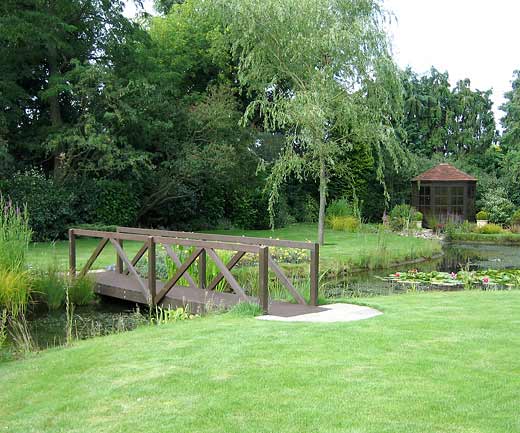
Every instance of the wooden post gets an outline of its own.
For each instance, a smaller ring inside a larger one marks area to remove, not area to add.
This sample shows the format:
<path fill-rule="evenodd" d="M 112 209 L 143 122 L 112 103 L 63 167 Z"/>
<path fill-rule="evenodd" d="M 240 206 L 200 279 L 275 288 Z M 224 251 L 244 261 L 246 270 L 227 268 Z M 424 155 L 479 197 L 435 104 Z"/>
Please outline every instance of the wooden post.
<path fill-rule="evenodd" d="M 203 249 L 198 259 L 199 273 L 199 285 L 200 289 L 205 289 L 207 284 L 207 275 L 206 277 L 207 263 L 206 251 L 207 250 Z"/>
<path fill-rule="evenodd" d="M 76 276 L 76 236 L 73 229 L 69 229 L 69 273 L 71 278 Z"/>
<path fill-rule="evenodd" d="M 156 298 L 156 245 L 152 236 L 148 236 L 148 285 L 150 300 L 150 305 L 154 306 Z"/>
<path fill-rule="evenodd" d="M 123 272 L 123 261 L 119 254 L 116 251 L 116 267 L 115 271 L 120 274 L 124 273 Z M 123 240 L 121 239 L 117 239 L 118 244 L 120 245 L 123 250 Z"/>
<path fill-rule="evenodd" d="M 316 306 L 318 302 L 319 280 L 319 244 L 315 242 L 313 249 L 311 249 L 310 275 L 310 305 Z"/>
<path fill-rule="evenodd" d="M 259 278 L 258 295 L 261 307 L 264 314 L 268 313 L 269 294 L 268 291 L 268 277 L 269 279 L 268 270 L 268 266 L 269 248 L 266 246 L 261 246 L 258 253 L 259 261 Z"/>

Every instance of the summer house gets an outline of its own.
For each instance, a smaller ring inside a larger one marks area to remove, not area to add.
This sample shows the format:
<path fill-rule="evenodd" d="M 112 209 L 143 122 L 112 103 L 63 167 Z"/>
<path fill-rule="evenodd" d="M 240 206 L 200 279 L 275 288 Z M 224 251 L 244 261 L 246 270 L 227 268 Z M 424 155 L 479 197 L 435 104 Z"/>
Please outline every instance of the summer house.
<path fill-rule="evenodd" d="M 422 212 L 428 222 L 428 216 L 433 216 L 442 222 L 449 220 L 453 220 L 457 221 L 466 220 L 475 221 L 475 196 L 477 179 L 446 163 L 442 163 L 434 167 L 417 176 L 412 179 L 412 205 Z"/>

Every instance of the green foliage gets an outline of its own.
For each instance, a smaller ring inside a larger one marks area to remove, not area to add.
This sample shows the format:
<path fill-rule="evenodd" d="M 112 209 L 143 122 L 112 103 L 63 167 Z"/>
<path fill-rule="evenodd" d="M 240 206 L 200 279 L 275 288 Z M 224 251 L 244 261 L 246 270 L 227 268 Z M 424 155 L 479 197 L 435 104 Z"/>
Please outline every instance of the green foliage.
<path fill-rule="evenodd" d="M 28 246 L 32 236 L 32 232 L 29 226 L 29 216 L 26 208 L 21 209 L 13 203 L 10 199 L 6 200 L 4 196 L 0 195 L 0 269 L 7 271 L 19 271 L 24 270 L 26 263 L 26 257 Z"/>
<path fill-rule="evenodd" d="M 337 231 L 356 232 L 360 229 L 360 222 L 358 218 L 351 216 L 333 216 L 328 219 L 328 223 L 332 229 Z"/>
<path fill-rule="evenodd" d="M 414 220 L 417 221 L 422 221 L 423 219 L 423 215 L 420 211 L 416 211 L 414 216 Z"/>
<path fill-rule="evenodd" d="M 409 205 L 405 204 L 396 205 L 389 213 L 389 223 L 392 230 L 396 231 L 400 231 L 409 229 L 412 221 L 415 221 L 417 211 Z"/>
<path fill-rule="evenodd" d="M 357 200 L 350 201 L 345 198 L 341 198 L 331 202 L 327 207 L 326 212 L 327 218 L 338 217 L 345 217 L 349 216 L 354 217 L 360 219 L 360 211 L 359 206 Z"/>
<path fill-rule="evenodd" d="M 484 195 L 483 200 L 484 208 L 488 213 L 490 222 L 498 224 L 508 224 L 515 208 L 513 204 L 507 197 L 506 191 L 502 188 L 496 188 L 495 190 L 489 191 Z"/>
<path fill-rule="evenodd" d="M 5 309 L 10 317 L 17 317 L 24 314 L 31 297 L 31 284 L 30 277 L 27 271 L 21 270 L 9 270 L 5 268 L 0 268 L 0 310 Z"/>
<path fill-rule="evenodd" d="M 487 220 L 489 219 L 489 215 L 487 211 L 481 210 L 476 215 L 476 219 L 479 220 Z"/>
<path fill-rule="evenodd" d="M 511 221 L 510 221 L 512 225 L 519 225 L 520 223 L 520 209 L 518 209 L 512 214 L 511 219 Z"/>
<path fill-rule="evenodd" d="M 95 212 L 96 218 L 96 222 L 108 225 L 130 226 L 135 225 L 139 208 L 139 201 L 138 197 L 132 190 L 128 184 L 118 181 L 101 180 L 96 182 L 96 188 L 98 192 L 96 203 L 97 204 Z"/>
<path fill-rule="evenodd" d="M 55 262 L 49 265 L 46 270 L 37 270 L 32 275 L 32 280 L 34 293 L 37 299 L 46 304 L 49 310 L 56 310 L 62 307 L 65 301 L 65 298 L 67 286 L 67 281 L 63 274 L 60 273 Z"/>
<path fill-rule="evenodd" d="M 88 276 L 82 277 L 77 277 L 68 282 L 68 292 L 69 300 L 72 304 L 80 306 L 86 305 L 90 303 L 95 297 L 94 292 L 95 282 L 92 278 Z"/>
<path fill-rule="evenodd" d="M 189 307 L 179 307 L 174 309 L 170 308 L 155 307 L 155 310 L 151 319 L 151 323 L 158 325 L 161 325 L 180 321 L 191 320 L 200 316 L 190 313 Z"/>
<path fill-rule="evenodd" d="M 263 314 L 261 307 L 255 303 L 244 302 L 240 302 L 233 306 L 227 313 L 227 315 L 237 317 L 254 317 L 259 316 Z"/>
<path fill-rule="evenodd" d="M 481 227 L 476 228 L 476 232 L 482 234 L 499 234 L 504 232 L 504 229 L 499 225 L 493 223 L 489 223 Z"/>

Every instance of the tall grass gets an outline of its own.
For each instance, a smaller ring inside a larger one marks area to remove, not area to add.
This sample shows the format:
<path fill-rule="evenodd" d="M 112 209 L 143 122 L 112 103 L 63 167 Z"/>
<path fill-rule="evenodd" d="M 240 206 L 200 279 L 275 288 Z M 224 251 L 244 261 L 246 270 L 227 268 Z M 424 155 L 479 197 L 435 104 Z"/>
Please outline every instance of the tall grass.
<path fill-rule="evenodd" d="M 27 251 L 32 235 L 32 231 L 29 226 L 29 217 L 26 207 L 22 210 L 13 204 L 11 200 L 7 200 L 0 194 L 0 269 L 12 271 L 17 271 L 25 269 Z"/>
<path fill-rule="evenodd" d="M 0 195 L 0 307 L 7 310 L 9 316 L 16 317 L 24 313 L 30 298 L 30 281 L 29 276 L 26 270 L 26 258 L 28 247 L 32 234 L 31 230 L 28 223 L 28 214 L 26 208 L 22 211 L 9 200 Z"/>

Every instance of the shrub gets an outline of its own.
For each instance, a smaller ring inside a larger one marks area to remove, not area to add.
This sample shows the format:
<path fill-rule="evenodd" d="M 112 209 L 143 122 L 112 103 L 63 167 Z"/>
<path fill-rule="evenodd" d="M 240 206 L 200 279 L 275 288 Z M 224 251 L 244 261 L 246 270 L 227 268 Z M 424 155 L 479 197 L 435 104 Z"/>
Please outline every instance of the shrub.
<path fill-rule="evenodd" d="M 49 310 L 57 310 L 64 304 L 65 298 L 65 291 L 67 287 L 67 282 L 64 276 L 61 276 L 56 265 L 53 265 L 44 271 L 36 272 L 33 276 L 33 289 L 35 294 L 40 301 L 46 304 Z"/>
<path fill-rule="evenodd" d="M 423 219 L 423 214 L 419 211 L 418 210 L 415 214 L 414 219 L 416 221 L 422 221 Z"/>
<path fill-rule="evenodd" d="M 415 220 L 415 215 L 417 211 L 412 207 L 406 204 L 401 204 L 395 206 L 390 212 L 388 218 L 389 223 L 392 230 L 397 231 L 401 231 L 409 228 L 411 221 Z"/>
<path fill-rule="evenodd" d="M 338 231 L 357 232 L 360 226 L 360 222 L 358 218 L 351 216 L 334 216 L 329 219 L 329 224 L 332 229 Z"/>
<path fill-rule="evenodd" d="M 477 229 L 477 232 L 481 234 L 499 234 L 504 232 L 504 229 L 500 226 L 496 224 L 492 223 L 490 223 L 486 225 Z"/>
<path fill-rule="evenodd" d="M 0 310 L 6 309 L 8 315 L 12 317 L 16 317 L 24 313 L 29 302 L 31 294 L 31 288 L 29 275 L 27 271 L 15 270 L 8 270 L 4 268 L 0 268 Z"/>
<path fill-rule="evenodd" d="M 497 188 L 494 190 L 486 193 L 483 198 L 484 207 L 489 215 L 489 221 L 496 224 L 506 224 L 509 222 L 514 211 L 514 204 L 507 198 L 507 194 L 503 188 Z"/>
<path fill-rule="evenodd" d="M 97 180 L 96 185 L 98 192 L 96 200 L 96 219 L 94 223 L 109 225 L 130 226 L 136 223 L 139 206 L 139 199 L 128 183 L 124 183 L 120 181 L 108 180 Z"/>
<path fill-rule="evenodd" d="M 69 301 L 74 304 L 80 306 L 89 304 L 95 297 L 94 292 L 94 288 L 95 284 L 94 280 L 89 277 L 85 276 L 86 277 L 79 277 L 75 278 L 70 282 L 68 287 Z"/>
<path fill-rule="evenodd" d="M 58 238 L 63 235 L 73 219 L 74 210 L 74 194 L 66 189 L 63 185 L 57 183 L 51 178 L 46 177 L 41 170 L 32 170 L 15 174 L 12 178 L 4 182 L 2 186 L 2 191 L 7 194 L 17 203 L 25 203 L 29 214 L 29 224 L 34 234 L 34 240 L 52 240 Z"/>
<path fill-rule="evenodd" d="M 482 210 L 476 214 L 476 219 L 479 220 L 487 220 L 489 219 L 489 215 L 486 211 Z"/>
<path fill-rule="evenodd" d="M 346 216 L 356 217 L 359 221 L 360 217 L 360 212 L 358 203 L 354 200 L 351 204 L 346 198 L 342 198 L 333 201 L 327 206 L 326 213 L 327 218 L 338 217 L 348 217 Z"/>
<path fill-rule="evenodd" d="M 511 224 L 514 225 L 520 225 L 520 209 L 517 209 L 513 214 L 511 218 Z"/>

